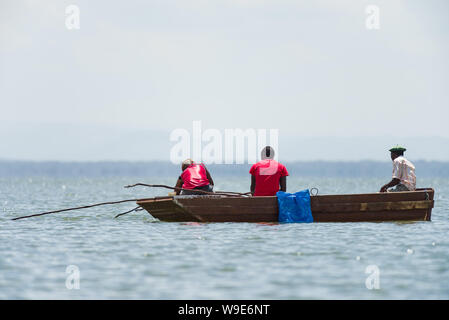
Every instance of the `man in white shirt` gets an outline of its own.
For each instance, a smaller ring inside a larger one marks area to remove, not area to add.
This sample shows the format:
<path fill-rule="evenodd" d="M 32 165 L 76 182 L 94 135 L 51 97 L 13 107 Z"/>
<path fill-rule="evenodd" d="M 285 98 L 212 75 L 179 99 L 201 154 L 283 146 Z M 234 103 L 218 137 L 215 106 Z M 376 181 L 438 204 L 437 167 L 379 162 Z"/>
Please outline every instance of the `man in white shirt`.
<path fill-rule="evenodd" d="M 415 166 L 403 156 L 406 149 L 397 145 L 396 147 L 390 149 L 391 154 L 391 158 L 393 162 L 393 172 L 392 179 L 389 183 L 384 185 L 380 190 L 380 192 L 385 192 L 389 191 L 393 192 L 408 191 L 413 191 L 416 189 L 416 185 Z M 393 187 L 396 187 L 389 190 L 387 189 Z"/>

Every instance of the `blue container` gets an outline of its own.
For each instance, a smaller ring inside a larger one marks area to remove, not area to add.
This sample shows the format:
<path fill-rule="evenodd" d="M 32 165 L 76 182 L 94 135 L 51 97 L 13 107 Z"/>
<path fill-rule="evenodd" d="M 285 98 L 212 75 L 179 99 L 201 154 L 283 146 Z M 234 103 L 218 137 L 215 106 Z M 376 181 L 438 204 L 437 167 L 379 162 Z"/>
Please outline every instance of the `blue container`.
<path fill-rule="evenodd" d="M 277 197 L 279 212 L 279 222 L 284 223 L 308 223 L 313 222 L 313 218 L 311 209 L 311 205 L 310 194 L 309 190 L 305 190 L 294 193 L 287 193 L 282 191 L 278 191 L 276 195 Z"/>

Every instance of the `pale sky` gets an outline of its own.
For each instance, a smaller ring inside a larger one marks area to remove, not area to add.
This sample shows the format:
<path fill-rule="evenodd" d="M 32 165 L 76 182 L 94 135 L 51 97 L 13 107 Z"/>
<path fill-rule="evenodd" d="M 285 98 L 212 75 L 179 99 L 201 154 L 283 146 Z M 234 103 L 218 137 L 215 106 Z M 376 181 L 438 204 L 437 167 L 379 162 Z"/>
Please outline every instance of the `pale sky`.
<path fill-rule="evenodd" d="M 42 1 L 0 0 L 0 142 L 4 146 L 0 152 L 0 159 L 75 160 L 135 160 L 168 159 L 169 133 L 176 128 L 191 129 L 193 120 L 201 120 L 205 128 L 278 129 L 290 160 L 357 160 L 365 158 L 383 159 L 382 149 L 398 143 L 412 145 L 417 159 L 449 160 L 449 0 L 368 1 L 219 0 L 103 1 L 64 0 Z M 66 7 L 73 4 L 80 8 L 80 30 L 66 29 Z M 366 5 L 378 5 L 380 30 L 367 30 L 366 24 Z M 370 151 L 365 157 L 351 151 L 351 136 L 359 148 L 363 143 Z M 303 152 L 318 142 L 322 147 L 313 154 Z M 141 150 L 146 141 L 152 151 Z"/>

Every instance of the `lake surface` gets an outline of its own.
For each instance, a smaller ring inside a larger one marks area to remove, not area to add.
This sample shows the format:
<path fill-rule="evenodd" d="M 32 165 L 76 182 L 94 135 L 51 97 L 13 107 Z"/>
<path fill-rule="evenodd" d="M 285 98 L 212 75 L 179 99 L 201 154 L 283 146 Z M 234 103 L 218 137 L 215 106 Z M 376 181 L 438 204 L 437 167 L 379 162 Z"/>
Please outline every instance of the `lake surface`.
<path fill-rule="evenodd" d="M 242 223 L 166 223 L 157 221 L 144 211 L 136 212 L 114 219 L 115 215 L 133 208 L 131 203 L 60 213 L 16 221 L 9 219 L 23 215 L 99 202 L 166 195 L 168 190 L 153 190 L 146 188 L 123 189 L 124 185 L 139 182 L 168 184 L 174 185 L 176 178 L 149 177 L 145 179 L 127 178 L 0 178 L 0 299 L 449 299 L 449 183 L 447 179 L 419 179 L 417 187 L 433 187 L 436 191 L 432 222 L 396 223 L 331 223 L 271 225 Z M 390 179 L 386 175 L 385 179 L 333 178 L 288 178 L 288 192 L 317 187 L 322 194 L 375 192 Z M 214 177 L 217 190 L 248 192 L 249 177 Z"/>

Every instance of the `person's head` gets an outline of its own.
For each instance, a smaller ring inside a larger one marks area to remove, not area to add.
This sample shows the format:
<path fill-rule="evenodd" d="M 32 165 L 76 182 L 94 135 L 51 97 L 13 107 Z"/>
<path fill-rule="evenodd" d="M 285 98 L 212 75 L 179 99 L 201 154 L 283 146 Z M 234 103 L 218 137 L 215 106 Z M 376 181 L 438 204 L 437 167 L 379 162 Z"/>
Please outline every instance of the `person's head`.
<path fill-rule="evenodd" d="M 181 166 L 182 170 L 183 171 L 192 164 L 193 164 L 193 160 L 189 158 L 190 159 L 187 159 L 183 161 Z"/>
<path fill-rule="evenodd" d="M 263 148 L 261 152 L 261 158 L 262 160 L 269 159 L 273 159 L 275 154 L 275 152 L 273 148 L 269 146 L 267 146 Z"/>
<path fill-rule="evenodd" d="M 405 151 L 407 149 L 399 146 L 395 146 L 397 147 L 394 147 L 389 150 L 391 154 L 391 158 L 393 162 L 397 157 L 402 156 L 403 156 Z"/>

